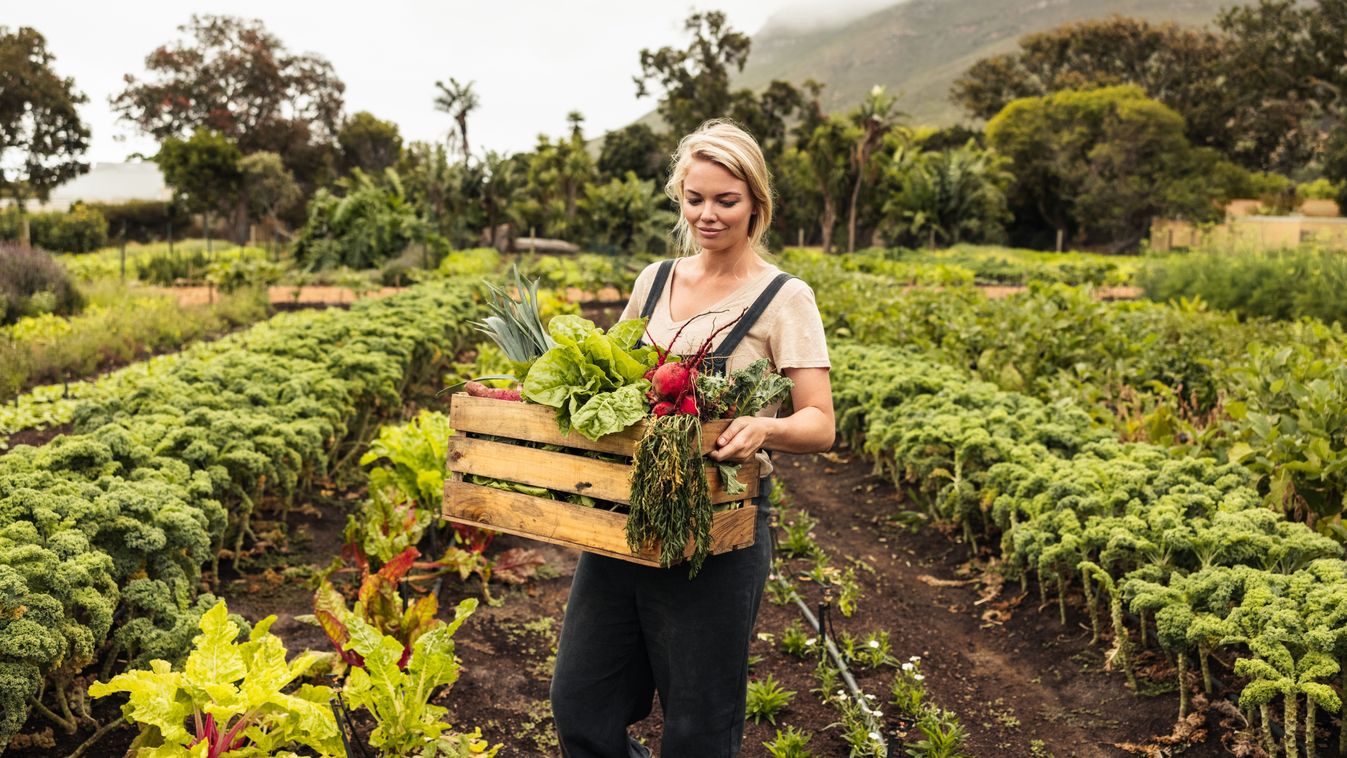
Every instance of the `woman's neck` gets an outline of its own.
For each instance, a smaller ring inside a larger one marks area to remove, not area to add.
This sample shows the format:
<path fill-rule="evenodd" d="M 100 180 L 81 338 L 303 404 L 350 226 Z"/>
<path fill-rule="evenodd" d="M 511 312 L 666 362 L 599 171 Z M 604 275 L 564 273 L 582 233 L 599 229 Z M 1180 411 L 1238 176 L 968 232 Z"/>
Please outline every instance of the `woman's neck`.
<path fill-rule="evenodd" d="M 745 244 L 733 250 L 710 252 L 703 250 L 696 256 L 703 274 L 709 277 L 744 280 L 758 274 L 766 264 L 754 251 L 750 245 Z"/>

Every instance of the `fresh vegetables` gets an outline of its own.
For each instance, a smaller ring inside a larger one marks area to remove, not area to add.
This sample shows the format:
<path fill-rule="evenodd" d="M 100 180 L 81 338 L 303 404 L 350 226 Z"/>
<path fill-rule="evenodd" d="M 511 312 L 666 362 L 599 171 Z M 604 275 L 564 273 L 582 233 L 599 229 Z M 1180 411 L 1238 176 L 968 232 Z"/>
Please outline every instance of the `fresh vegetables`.
<path fill-rule="evenodd" d="M 710 526 L 714 513 L 700 449 L 701 426 L 696 414 L 673 414 L 655 418 L 648 422 L 645 434 L 636 444 L 632 470 L 630 512 L 627 524 L 627 543 L 634 552 L 658 542 L 661 548 L 661 565 L 667 567 L 683 557 L 691 531 L 695 547 L 690 558 L 690 577 L 698 572 L 710 550 Z"/>
<path fill-rule="evenodd" d="M 651 385 L 644 375 L 656 365 L 657 354 L 653 348 L 636 346 L 645 326 L 643 319 L 619 322 L 606 333 L 588 320 L 571 315 L 553 317 L 547 331 L 557 345 L 536 360 L 524 380 L 522 396 L 526 400 L 557 409 L 557 421 L 563 432 L 575 431 L 592 440 L 623 430 L 646 417 L 648 412 L 644 397 Z"/>
<path fill-rule="evenodd" d="M 505 401 L 512 401 L 517 402 L 522 400 L 521 392 L 515 389 L 493 388 L 476 381 L 468 381 L 465 385 L 466 392 L 472 396 Z"/>
<path fill-rule="evenodd" d="M 228 755 L 295 756 L 302 745 L 322 755 L 340 755 L 342 749 L 334 718 L 327 704 L 333 695 L 331 688 L 306 684 L 289 693 L 290 685 L 305 675 L 322 656 L 308 651 L 287 662 L 285 644 L 268 630 L 277 617 L 271 615 L 252 628 L 245 642 L 238 642 L 240 626 L 230 618 L 222 601 L 202 617 L 194 648 L 179 672 L 166 660 L 153 660 L 150 670 L 129 670 L 106 683 L 96 682 L 88 690 L 95 699 L 123 691 L 130 696 L 122 710 L 128 721 L 139 724 L 142 730 L 134 745 L 145 755 L 188 755 L 206 758 Z"/>
<path fill-rule="evenodd" d="M 507 292 L 487 283 L 491 296 L 486 307 L 494 314 L 475 324 L 478 330 L 491 337 L 496 344 L 500 346 L 510 360 L 523 363 L 531 362 L 556 345 L 542 325 L 538 296 L 538 284 L 536 280 L 525 282 L 516 266 L 513 271 L 515 288 L 521 299 L 516 301 Z"/>

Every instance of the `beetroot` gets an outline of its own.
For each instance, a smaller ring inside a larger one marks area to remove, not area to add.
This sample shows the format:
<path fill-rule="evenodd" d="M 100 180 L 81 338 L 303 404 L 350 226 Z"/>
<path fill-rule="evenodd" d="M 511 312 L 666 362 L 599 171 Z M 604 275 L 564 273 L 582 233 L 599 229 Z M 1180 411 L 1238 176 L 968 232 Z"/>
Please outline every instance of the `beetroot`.
<path fill-rule="evenodd" d="M 692 375 L 688 368 L 681 363 L 665 363 L 657 368 L 652 379 L 652 384 L 656 393 L 665 398 L 677 398 L 690 392 L 692 388 Z"/>
<path fill-rule="evenodd" d="M 660 401 L 654 405 L 652 412 L 654 416 L 659 417 L 667 416 L 673 413 L 675 407 L 673 403 L 668 401 Z"/>
<path fill-rule="evenodd" d="M 699 412 L 694 395 L 691 392 L 683 396 L 678 406 L 678 412 L 683 414 L 697 416 Z"/>

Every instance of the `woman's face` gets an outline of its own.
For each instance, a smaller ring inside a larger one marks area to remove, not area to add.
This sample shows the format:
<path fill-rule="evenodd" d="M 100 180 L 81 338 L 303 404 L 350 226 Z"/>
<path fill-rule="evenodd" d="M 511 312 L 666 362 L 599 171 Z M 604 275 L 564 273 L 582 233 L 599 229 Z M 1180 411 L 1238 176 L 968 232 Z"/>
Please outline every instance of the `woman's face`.
<path fill-rule="evenodd" d="M 742 245 L 747 245 L 750 221 L 755 210 L 754 203 L 746 182 L 737 178 L 717 162 L 704 159 L 694 159 L 684 182 L 681 209 L 697 243 L 707 252 L 735 250 Z"/>

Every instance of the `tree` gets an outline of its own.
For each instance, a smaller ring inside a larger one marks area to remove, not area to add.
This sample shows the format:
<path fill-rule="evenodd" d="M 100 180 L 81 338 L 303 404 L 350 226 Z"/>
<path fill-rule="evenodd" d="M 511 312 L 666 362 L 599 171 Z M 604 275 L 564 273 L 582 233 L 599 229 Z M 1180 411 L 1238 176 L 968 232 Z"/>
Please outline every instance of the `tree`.
<path fill-rule="evenodd" d="M 1183 28 L 1172 23 L 1154 24 L 1141 20 L 1117 16 L 1065 24 L 1049 31 L 1027 35 L 1019 41 L 1020 51 L 980 60 L 955 82 L 951 97 L 976 118 L 989 119 L 1015 99 L 1039 96 L 1068 89 L 1080 90 L 1125 84 L 1138 85 L 1151 97 L 1178 111 L 1185 118 L 1190 142 L 1229 151 L 1238 135 L 1233 126 L 1223 50 L 1227 43 L 1218 35 L 1207 30 Z"/>
<path fill-rule="evenodd" d="M 805 105 L 805 94 L 787 82 L 774 79 L 761 94 L 755 95 L 751 90 L 742 89 L 735 93 L 730 111 L 731 117 L 753 135 L 759 143 L 769 164 L 775 163 L 785 149 L 788 121 L 796 116 Z"/>
<path fill-rule="evenodd" d="M 615 247 L 626 254 L 665 238 L 676 219 L 674 214 L 659 201 L 654 182 L 640 179 L 634 172 L 629 172 L 622 180 L 613 179 L 605 185 L 591 184 L 584 188 L 584 198 L 579 202 L 594 244 Z"/>
<path fill-rule="evenodd" d="M 482 163 L 483 175 L 479 185 L 480 206 L 487 226 L 489 244 L 494 247 L 499 247 L 501 241 L 496 234 L 501 223 L 517 224 L 519 219 L 513 203 L 514 194 L 519 189 L 520 175 L 519 164 L 510 156 L 501 154 L 495 151 L 487 151 Z"/>
<path fill-rule="evenodd" d="M 1347 3 L 1342 0 L 1320 0 L 1314 3 L 1298 3 L 1291 0 L 1261 0 L 1255 5 L 1230 7 L 1221 13 L 1216 23 L 1226 36 L 1225 64 L 1230 76 L 1221 95 L 1234 111 L 1233 120 L 1241 132 L 1231 155 L 1247 168 L 1291 174 L 1314 163 L 1321 155 L 1329 135 L 1342 120 L 1344 103 L 1341 95 L 1347 86 L 1347 64 L 1343 55 L 1343 39 L 1347 32 Z"/>
<path fill-rule="evenodd" d="M 847 252 L 855 251 L 858 211 L 860 206 L 862 185 L 871 171 L 871 156 L 886 134 L 895 127 L 898 114 L 894 109 L 895 99 L 885 94 L 884 87 L 875 85 L 852 116 L 859 129 L 852 146 L 850 158 L 854 178 L 848 215 Z"/>
<path fill-rule="evenodd" d="M 342 126 L 337 136 L 341 152 L 341 167 L 347 174 L 357 167 L 370 174 L 378 174 L 397 163 L 402 151 L 402 140 L 397 125 L 389 121 L 383 121 L 366 111 L 361 111 L 348 118 Z"/>
<path fill-rule="evenodd" d="M 1217 212 L 1213 200 L 1220 195 L 1210 178 L 1218 158 L 1212 150 L 1194 150 L 1185 139 L 1182 116 L 1160 103 L 1147 97 L 1139 87 L 1129 85 L 1085 91 L 1068 91 L 1014 101 L 987 124 L 988 145 L 1008 159 L 1014 181 L 1011 195 L 1019 199 L 1016 216 L 1034 217 L 1078 243 L 1119 250 L 1134 246 L 1144 235 L 1152 217 L 1163 214 L 1208 220 Z"/>
<path fill-rule="evenodd" d="M 667 159 L 660 137 L 648 126 L 638 122 L 618 130 L 608 132 L 604 138 L 597 163 L 597 167 L 602 176 L 609 179 L 619 179 L 631 172 L 641 179 L 659 182 L 663 179 L 664 165 Z"/>
<path fill-rule="evenodd" d="M 461 144 L 463 160 L 466 164 L 470 156 L 467 121 L 469 114 L 480 106 L 480 99 L 473 89 L 475 82 L 461 83 L 451 76 L 448 85 L 436 80 L 435 85 L 440 91 L 434 102 L 436 109 L 450 115 L 458 127 L 458 137 Z"/>
<path fill-rule="evenodd" d="M 87 102 L 87 96 L 75 90 L 73 79 L 60 77 L 53 69 L 54 57 L 46 48 L 45 38 L 33 28 L 21 27 L 15 33 L 0 25 L 0 191 L 14 200 L 20 214 L 24 211 L 24 199 L 30 196 L 45 200 L 54 187 L 87 171 L 89 166 L 79 159 L 88 148 L 90 131 L 78 116 L 77 106 Z M 28 244 L 21 219 L 20 244 Z"/>
<path fill-rule="evenodd" d="M 544 135 L 539 135 L 537 146 L 533 152 L 520 159 L 526 161 L 525 182 L 519 207 L 521 221 L 539 228 L 544 235 L 568 239 L 577 238 L 580 233 L 580 220 L 578 214 L 578 201 L 583 195 L 584 187 L 595 179 L 594 163 L 584 143 L 583 133 L 574 129 L 569 137 L 559 138 L 554 142 Z"/>
<path fill-rule="evenodd" d="M 731 68 L 740 72 L 747 61 L 752 38 L 730 28 L 722 11 L 692 13 L 683 25 L 693 38 L 686 50 L 667 46 L 655 51 L 643 49 L 640 54 L 641 74 L 632 78 L 637 86 L 637 97 L 650 95 L 654 85 L 665 91 L 656 109 L 673 134 L 679 136 L 691 132 L 706 120 L 728 115 L 732 104 L 730 85 Z"/>
<path fill-rule="evenodd" d="M 283 209 L 299 200 L 302 195 L 297 182 L 278 154 L 262 151 L 245 156 L 238 161 L 241 194 L 251 219 L 273 222 Z"/>
<path fill-rule="evenodd" d="M 223 133 L 207 129 L 199 129 L 187 141 L 172 136 L 163 142 L 155 160 L 163 173 L 165 181 L 192 211 L 202 213 L 208 248 L 210 247 L 211 228 L 210 217 L 213 212 L 221 212 L 231 203 L 238 199 L 242 176 L 239 166 L 241 154 L 236 144 Z"/>
<path fill-rule="evenodd" d="M 844 119 L 825 118 L 801 147 L 807 158 L 807 172 L 821 201 L 822 211 L 819 217 L 822 248 L 825 253 L 831 252 L 833 235 L 837 220 L 839 199 L 849 178 L 850 153 L 860 131 Z"/>
<path fill-rule="evenodd" d="M 400 254 L 412 243 L 424 242 L 429 231 L 428 224 L 418 216 L 407 199 L 397 173 L 390 168 L 378 181 L 357 170 L 350 177 L 339 180 L 338 185 L 345 195 L 339 196 L 324 188 L 318 191 L 310 203 L 308 220 L 297 236 L 294 252 L 297 263 L 309 270 L 320 270 L 343 266 L 358 269 L 375 267 Z"/>
<path fill-rule="evenodd" d="M 157 48 L 147 56 L 145 64 L 150 75 L 144 80 L 127 74 L 125 89 L 110 100 L 114 111 L 157 139 L 186 138 L 202 128 L 217 132 L 232 140 L 244 154 L 265 150 L 280 154 L 302 184 L 310 188 L 322 181 L 330 170 L 336 135 L 342 120 L 344 86 L 326 59 L 312 54 L 292 54 L 257 20 L 246 20 L 231 16 L 193 15 L 189 23 L 178 28 L 187 37 Z"/>
<path fill-rule="evenodd" d="M 966 241 L 981 242 L 998 242 L 1010 217 L 1005 192 L 1012 178 L 1003 168 L 1004 160 L 970 142 L 961 147 L 936 151 L 901 150 L 886 172 L 888 183 L 897 189 L 883 206 L 886 219 L 891 226 L 923 242 L 951 245 Z"/>

